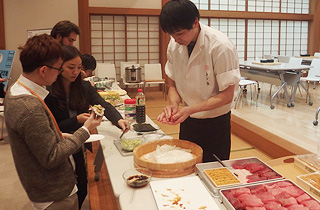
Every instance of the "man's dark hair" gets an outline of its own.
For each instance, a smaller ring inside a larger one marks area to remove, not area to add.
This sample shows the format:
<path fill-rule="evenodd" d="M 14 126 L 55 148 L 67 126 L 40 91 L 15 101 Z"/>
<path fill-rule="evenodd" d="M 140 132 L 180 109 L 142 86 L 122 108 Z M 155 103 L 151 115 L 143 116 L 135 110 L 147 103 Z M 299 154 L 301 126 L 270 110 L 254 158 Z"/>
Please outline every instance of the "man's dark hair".
<path fill-rule="evenodd" d="M 21 50 L 20 55 L 20 61 L 22 65 L 23 71 L 28 73 L 32 72 L 37 68 L 46 65 L 52 65 L 60 59 L 64 59 L 64 52 L 61 46 L 58 41 L 49 35 L 45 34 L 37 35 L 32 37 L 28 39 L 25 45 L 17 48 Z"/>
<path fill-rule="evenodd" d="M 72 31 L 73 32 L 80 36 L 80 31 L 79 27 L 75 24 L 67 20 L 64 20 L 59 22 L 52 28 L 51 32 L 51 36 L 54 38 L 57 38 L 58 33 L 59 34 L 63 37 L 68 37 Z"/>
<path fill-rule="evenodd" d="M 87 54 L 83 54 L 82 56 L 81 54 L 82 64 L 84 68 L 84 70 L 95 70 L 96 68 L 96 59 L 91 55 Z"/>
<path fill-rule="evenodd" d="M 172 0 L 168 2 L 163 6 L 163 7 L 160 14 L 160 24 L 163 31 L 167 33 L 172 34 L 178 31 L 186 29 L 191 30 L 196 18 L 200 19 L 199 11 L 198 10 L 194 3 L 188 0 Z"/>

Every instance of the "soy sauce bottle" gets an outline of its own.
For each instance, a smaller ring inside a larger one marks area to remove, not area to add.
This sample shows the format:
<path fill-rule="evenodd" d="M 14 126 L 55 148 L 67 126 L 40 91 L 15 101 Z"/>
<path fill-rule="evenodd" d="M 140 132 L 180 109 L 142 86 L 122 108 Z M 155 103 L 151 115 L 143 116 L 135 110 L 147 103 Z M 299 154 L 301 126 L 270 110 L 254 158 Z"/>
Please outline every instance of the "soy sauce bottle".
<path fill-rule="evenodd" d="M 136 122 L 139 124 L 144 123 L 146 119 L 145 108 L 145 96 L 142 89 L 138 89 L 138 92 L 136 96 Z"/>

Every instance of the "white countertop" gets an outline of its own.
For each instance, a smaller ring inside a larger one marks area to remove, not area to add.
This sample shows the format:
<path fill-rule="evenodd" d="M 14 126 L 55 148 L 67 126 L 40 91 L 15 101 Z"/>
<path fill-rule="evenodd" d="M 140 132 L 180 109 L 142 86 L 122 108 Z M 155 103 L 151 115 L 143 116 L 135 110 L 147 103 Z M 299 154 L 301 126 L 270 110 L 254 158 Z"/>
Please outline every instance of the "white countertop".
<path fill-rule="evenodd" d="M 103 121 L 98 128 L 98 133 L 104 135 L 104 139 L 100 140 L 104 156 L 112 187 L 116 198 L 118 198 L 122 210 L 139 210 L 143 209 L 152 210 L 157 210 L 156 202 L 155 202 L 150 186 L 150 184 L 142 188 L 135 189 L 128 186 L 122 177 L 123 172 L 129 169 L 134 168 L 133 157 L 132 155 L 128 156 L 123 156 L 114 144 L 113 141 L 119 138 L 121 134 L 121 130 L 112 125 L 110 121 Z M 124 134 L 123 138 L 134 136 L 137 136 L 137 132 L 130 130 L 128 133 Z M 226 209 L 219 201 L 218 199 L 212 197 L 213 201 L 217 203 L 220 208 L 218 209 Z M 146 122 L 152 124 L 150 125 L 156 126 L 156 125 L 147 115 Z M 151 181 L 167 180 L 163 178 L 157 178 L 153 177 Z M 119 111 L 122 115 L 123 115 L 123 111 Z M 188 176 L 195 176 L 195 174 L 192 174 Z"/>

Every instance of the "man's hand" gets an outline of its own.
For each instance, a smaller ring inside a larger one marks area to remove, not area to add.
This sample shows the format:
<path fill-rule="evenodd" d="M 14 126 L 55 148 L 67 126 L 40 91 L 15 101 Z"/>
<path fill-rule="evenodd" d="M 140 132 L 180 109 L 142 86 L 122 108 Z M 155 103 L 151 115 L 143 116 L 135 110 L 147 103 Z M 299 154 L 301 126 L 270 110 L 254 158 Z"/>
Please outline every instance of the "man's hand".
<path fill-rule="evenodd" d="M 166 124 L 170 124 L 174 125 L 175 123 L 175 121 L 173 117 L 178 111 L 178 107 L 179 106 L 170 105 L 166 106 L 163 110 L 163 111 L 157 118 L 158 121 Z"/>
<path fill-rule="evenodd" d="M 89 118 L 84 122 L 84 126 L 90 131 L 91 131 L 101 124 L 102 118 L 102 116 L 98 116 L 93 112 L 92 112 Z"/>

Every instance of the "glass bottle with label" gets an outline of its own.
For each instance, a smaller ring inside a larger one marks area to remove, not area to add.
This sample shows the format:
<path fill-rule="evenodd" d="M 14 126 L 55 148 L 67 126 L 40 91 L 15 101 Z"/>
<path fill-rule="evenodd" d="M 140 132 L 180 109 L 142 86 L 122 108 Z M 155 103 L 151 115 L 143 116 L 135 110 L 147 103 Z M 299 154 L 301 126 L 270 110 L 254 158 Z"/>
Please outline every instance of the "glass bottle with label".
<path fill-rule="evenodd" d="M 142 89 L 138 89 L 138 92 L 136 96 L 136 121 L 138 124 L 143 123 L 144 123 L 146 119 L 145 110 L 145 96 Z"/>

